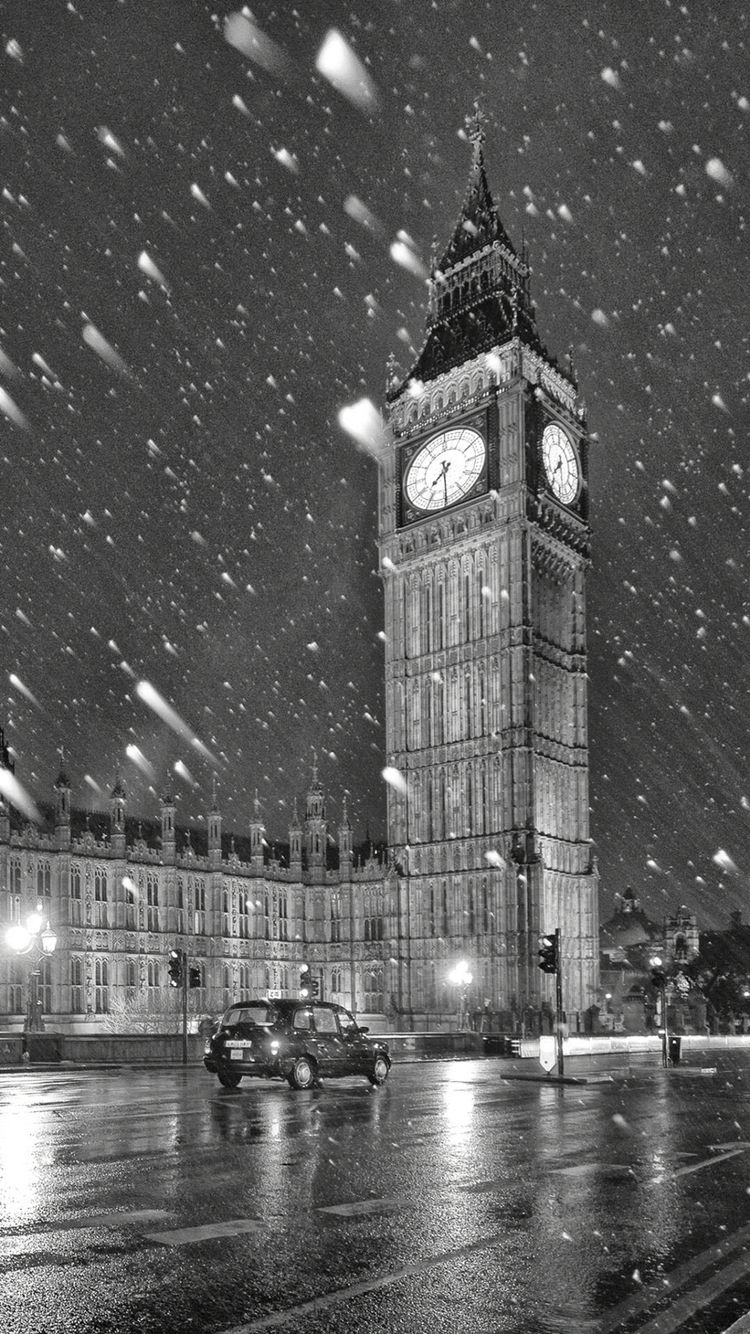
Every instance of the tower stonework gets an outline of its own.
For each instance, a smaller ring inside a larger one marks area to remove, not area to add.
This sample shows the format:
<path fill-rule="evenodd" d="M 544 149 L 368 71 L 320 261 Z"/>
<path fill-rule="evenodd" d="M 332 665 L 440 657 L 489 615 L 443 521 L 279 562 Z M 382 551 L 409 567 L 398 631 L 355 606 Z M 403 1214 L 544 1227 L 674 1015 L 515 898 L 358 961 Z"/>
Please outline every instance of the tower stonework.
<path fill-rule="evenodd" d="M 586 577 L 589 561 L 587 429 L 572 366 L 561 369 L 539 339 L 525 253 L 518 255 L 500 220 L 487 184 L 479 119 L 471 127 L 473 158 L 469 183 L 453 237 L 432 272 L 426 336 L 417 360 L 404 380 L 391 379 L 386 402 L 391 438 L 381 458 L 379 510 L 380 566 L 385 598 L 387 762 L 398 773 L 388 792 L 388 842 L 399 879 L 399 990 L 414 1021 L 446 1006 L 451 970 L 460 958 L 472 974 L 471 1003 L 517 1014 L 553 1001 L 555 983 L 538 969 L 538 936 L 560 927 L 563 947 L 564 1004 L 569 1018 L 594 1004 L 598 982 L 598 878 L 589 836 L 586 640 Z"/>

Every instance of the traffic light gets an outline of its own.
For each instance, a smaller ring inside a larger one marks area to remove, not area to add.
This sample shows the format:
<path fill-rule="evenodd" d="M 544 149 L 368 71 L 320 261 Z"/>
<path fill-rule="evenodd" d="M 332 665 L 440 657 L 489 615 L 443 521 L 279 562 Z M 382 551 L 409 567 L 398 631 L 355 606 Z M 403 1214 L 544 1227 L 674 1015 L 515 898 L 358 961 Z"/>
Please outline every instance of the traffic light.
<path fill-rule="evenodd" d="M 312 979 L 310 983 L 310 993 L 313 997 L 317 997 L 320 992 L 320 985 L 318 979 Z"/>
<path fill-rule="evenodd" d="M 657 989 L 661 989 L 666 985 L 667 979 L 667 973 L 662 958 L 655 954 L 649 959 L 650 973 L 652 985 Z"/>
<path fill-rule="evenodd" d="M 181 985 L 183 980 L 183 963 L 182 952 L 174 949 L 170 951 L 168 967 L 170 986 L 177 987 Z"/>
<path fill-rule="evenodd" d="M 202 983 L 200 966 L 195 965 L 191 965 L 189 969 L 189 988 L 195 988 L 200 987 Z"/>
<path fill-rule="evenodd" d="M 300 996 L 306 998 L 313 994 L 313 983 L 311 975 L 311 971 L 309 965 L 305 964 L 300 966 L 299 986 Z"/>
<path fill-rule="evenodd" d="M 558 968 L 557 949 L 557 943 L 556 936 L 547 934 L 539 938 L 539 968 L 545 973 L 556 973 Z"/>

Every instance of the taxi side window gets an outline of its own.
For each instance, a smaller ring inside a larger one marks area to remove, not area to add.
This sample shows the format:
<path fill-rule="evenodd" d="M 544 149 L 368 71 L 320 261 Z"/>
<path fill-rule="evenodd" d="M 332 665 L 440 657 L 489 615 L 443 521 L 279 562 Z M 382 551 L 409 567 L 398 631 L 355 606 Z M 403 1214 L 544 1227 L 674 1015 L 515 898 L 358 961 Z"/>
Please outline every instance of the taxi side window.
<path fill-rule="evenodd" d="M 312 1017 L 310 1008 L 296 1010 L 294 1014 L 293 1027 L 296 1030 L 310 1030 L 312 1027 Z"/>
<path fill-rule="evenodd" d="M 331 1010 L 320 1008 L 314 1009 L 316 1031 L 320 1033 L 331 1034 L 337 1034 L 338 1030 L 336 1020 L 335 1012 Z"/>
<path fill-rule="evenodd" d="M 358 1026 L 352 1015 L 341 1008 L 338 1012 L 338 1018 L 341 1029 L 345 1037 L 350 1038 L 356 1035 L 358 1031 Z"/>

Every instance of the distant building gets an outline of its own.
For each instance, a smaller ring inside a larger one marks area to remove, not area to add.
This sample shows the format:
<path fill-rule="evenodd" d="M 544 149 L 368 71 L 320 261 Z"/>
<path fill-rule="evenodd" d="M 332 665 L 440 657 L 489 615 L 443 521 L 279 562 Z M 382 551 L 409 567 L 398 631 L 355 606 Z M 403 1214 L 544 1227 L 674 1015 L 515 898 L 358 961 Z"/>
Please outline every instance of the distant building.
<path fill-rule="evenodd" d="M 696 914 L 691 914 L 686 906 L 682 905 L 675 914 L 666 916 L 664 926 L 664 950 L 666 959 L 675 965 L 688 963 L 700 953 L 700 939 Z"/>
<path fill-rule="evenodd" d="M 664 943 L 664 929 L 648 917 L 632 890 L 629 886 L 624 895 L 614 894 L 614 912 L 600 927 L 600 939 L 602 981 L 604 985 L 604 973 L 623 967 L 638 972 L 648 972 L 648 958 L 662 950 Z"/>
<path fill-rule="evenodd" d="M 651 983 L 651 959 L 659 958 L 668 975 L 673 975 L 695 958 L 699 950 L 697 918 L 682 905 L 674 914 L 667 914 L 661 926 L 649 918 L 629 886 L 624 895 L 616 894 L 613 915 L 602 923 L 600 934 L 601 961 L 600 965 L 601 987 L 598 1022 L 600 1027 L 640 1032 L 649 1025 L 651 1013 L 654 1009 L 654 989 Z M 677 1003 L 678 997 L 670 994 L 670 1005 Z"/>
<path fill-rule="evenodd" d="M 191 1010 L 217 1014 L 237 996 L 250 993 L 298 995 L 300 965 L 308 963 L 322 995 L 384 1024 L 393 983 L 388 942 L 395 930 L 396 875 L 385 864 L 383 847 L 354 846 L 345 801 L 335 843 L 329 834 L 324 791 L 314 768 L 302 819 L 294 812 L 283 848 L 269 846 L 257 798 L 245 837 L 223 835 L 221 813 L 214 798 L 203 831 L 177 827 L 175 801 L 168 792 L 161 798 L 159 821 L 130 820 L 124 786 L 118 778 L 109 797 L 109 814 L 81 812 L 71 805 L 71 782 L 62 768 L 54 787 L 54 804 L 45 810 L 46 825 L 26 823 L 0 799 L 0 921 L 6 926 L 20 922 L 39 904 L 59 937 L 53 956 L 40 960 L 39 995 L 48 1025 L 65 1032 L 100 1029 L 105 1016 L 143 1004 L 167 1020 L 170 1007 L 167 967 L 170 948 L 183 949 L 199 970 L 200 986 L 191 993 Z M 18 1025 L 25 1013 L 29 961 L 4 947 L 0 955 L 0 1021 Z"/>

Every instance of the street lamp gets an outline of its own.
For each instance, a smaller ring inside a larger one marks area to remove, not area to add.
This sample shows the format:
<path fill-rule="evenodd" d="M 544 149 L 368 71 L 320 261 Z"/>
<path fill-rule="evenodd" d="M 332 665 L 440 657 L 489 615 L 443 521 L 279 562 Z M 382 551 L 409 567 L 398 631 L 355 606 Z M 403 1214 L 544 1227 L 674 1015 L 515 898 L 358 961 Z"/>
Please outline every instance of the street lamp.
<path fill-rule="evenodd" d="M 667 974 L 661 956 L 655 955 L 649 959 L 652 982 L 657 991 L 659 1009 L 657 1017 L 661 1034 L 662 1050 L 662 1063 L 665 1068 L 669 1063 L 669 1038 L 667 1024 L 667 1005 L 666 994 Z"/>
<path fill-rule="evenodd" d="M 467 1013 L 467 997 L 468 989 L 473 981 L 473 977 L 464 961 L 460 961 L 450 975 L 449 981 L 460 989 L 460 1003 L 458 1019 L 458 1026 L 460 1029 Z"/>
<path fill-rule="evenodd" d="M 17 924 L 9 928 L 6 934 L 6 943 L 15 953 L 29 958 L 33 964 L 29 977 L 29 994 L 24 1025 L 24 1033 L 43 1031 L 42 1004 L 39 993 L 40 987 L 40 964 L 43 959 L 52 956 L 57 944 L 57 936 L 47 919 L 45 928 L 40 904 L 35 912 L 30 914 L 26 921 L 26 925 Z"/>

